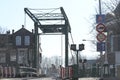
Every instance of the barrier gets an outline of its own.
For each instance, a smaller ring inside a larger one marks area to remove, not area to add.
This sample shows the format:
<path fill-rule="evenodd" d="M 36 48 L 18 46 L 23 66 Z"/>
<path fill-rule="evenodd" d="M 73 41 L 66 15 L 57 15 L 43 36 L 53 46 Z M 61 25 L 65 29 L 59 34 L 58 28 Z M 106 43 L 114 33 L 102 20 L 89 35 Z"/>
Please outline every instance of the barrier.
<path fill-rule="evenodd" d="M 65 78 L 65 68 L 63 67 L 61 67 L 60 72 L 62 80 L 63 79 Z"/>
<path fill-rule="evenodd" d="M 3 77 L 3 68 L 4 67 L 0 66 L 0 77 Z"/>
<path fill-rule="evenodd" d="M 69 67 L 69 78 L 72 78 L 73 76 L 73 68 L 71 67 Z"/>
<path fill-rule="evenodd" d="M 12 70 L 13 74 L 12 72 L 13 77 L 16 77 L 16 71 L 15 67 L 12 67 Z"/>
<path fill-rule="evenodd" d="M 9 65 L 8 70 L 8 76 L 11 77 L 12 77 L 11 72 L 11 67 Z"/>
<path fill-rule="evenodd" d="M 70 78 L 69 79 L 73 78 L 73 67 L 66 67 L 68 68 L 61 67 L 60 70 L 60 75 L 62 79 L 63 80 L 66 78 Z"/>
<path fill-rule="evenodd" d="M 4 67 L 5 74 L 4 72 L 4 74 L 7 79 L 8 76 L 7 67 Z"/>

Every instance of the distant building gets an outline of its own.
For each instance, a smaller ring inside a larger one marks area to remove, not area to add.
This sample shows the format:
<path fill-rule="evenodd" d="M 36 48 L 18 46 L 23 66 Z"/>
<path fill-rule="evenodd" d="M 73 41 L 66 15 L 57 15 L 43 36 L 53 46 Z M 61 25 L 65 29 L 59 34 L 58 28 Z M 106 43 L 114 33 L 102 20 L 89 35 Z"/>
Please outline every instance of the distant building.
<path fill-rule="evenodd" d="M 36 74 L 37 70 L 36 67 L 38 66 L 34 66 L 35 60 L 34 61 L 35 57 L 34 53 L 35 47 L 35 42 L 34 42 L 35 40 L 33 31 L 31 32 L 24 28 L 24 26 L 22 26 L 22 28 L 15 32 L 14 31 L 13 29 L 11 34 L 8 30 L 6 34 L 0 34 L 0 73 L 3 75 L 0 75 L 0 76 L 5 77 L 11 76 L 13 77 L 17 76 L 21 76 L 25 75 L 24 76 L 28 73 L 32 75 L 32 74 Z M 41 53 L 40 50 L 38 55 L 39 60 L 39 64 L 40 65 L 41 56 Z M 39 67 L 41 66 L 38 67 L 41 68 Z"/>
<path fill-rule="evenodd" d="M 105 24 L 107 28 L 107 43 L 106 41 L 107 51 L 106 49 L 107 53 L 108 60 L 110 71 L 110 76 L 117 77 L 120 79 L 120 3 L 119 3 L 115 10 L 114 9 L 113 13 L 108 13 L 106 16 L 106 23 Z"/>

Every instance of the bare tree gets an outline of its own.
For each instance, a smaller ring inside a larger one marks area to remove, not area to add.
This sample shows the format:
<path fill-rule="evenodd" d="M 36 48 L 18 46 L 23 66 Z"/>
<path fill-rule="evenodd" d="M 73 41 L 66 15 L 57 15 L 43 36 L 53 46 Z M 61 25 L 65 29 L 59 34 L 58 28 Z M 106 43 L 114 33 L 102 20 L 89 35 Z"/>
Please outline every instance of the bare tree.
<path fill-rule="evenodd" d="M 7 30 L 4 28 L 0 26 L 0 34 L 2 34 L 6 33 Z"/>
<path fill-rule="evenodd" d="M 109 17 L 110 22 L 113 18 L 115 20 L 116 19 L 115 23 L 116 22 L 119 26 L 120 24 L 119 19 L 120 21 L 120 15 L 116 15 L 115 10 L 118 5 L 119 3 L 120 5 L 120 0 L 111 0 L 107 1 L 109 0 L 103 0 L 105 1 L 102 0 L 102 4 L 101 2 L 102 6 L 102 10 L 101 8 L 103 14 L 106 14 L 106 17 Z M 94 22 L 90 24 L 92 24 L 91 27 L 91 31 L 88 33 L 92 34 L 92 37 L 95 41 L 96 39 L 96 32 L 97 34 L 96 29 L 95 16 L 91 16 L 93 17 L 90 19 L 95 19 L 92 21 Z M 98 10 L 99 7 L 96 8 L 95 6 L 96 15 L 97 14 L 99 13 L 99 8 Z M 94 44 L 97 44 L 93 42 L 91 42 Z M 117 29 L 118 29 L 118 28 L 117 27 Z"/>

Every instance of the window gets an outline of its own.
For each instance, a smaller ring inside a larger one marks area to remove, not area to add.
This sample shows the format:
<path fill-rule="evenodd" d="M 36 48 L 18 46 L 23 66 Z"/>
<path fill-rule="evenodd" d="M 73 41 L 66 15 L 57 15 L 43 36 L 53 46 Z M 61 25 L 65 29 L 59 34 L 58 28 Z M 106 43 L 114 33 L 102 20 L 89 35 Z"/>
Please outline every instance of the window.
<path fill-rule="evenodd" d="M 30 45 L 30 36 L 25 36 L 24 41 L 25 46 L 26 45 Z"/>
<path fill-rule="evenodd" d="M 21 45 L 21 36 L 16 36 L 16 45 L 19 46 Z"/>
<path fill-rule="evenodd" d="M 5 53 L 0 53 L 0 63 L 5 63 L 6 61 L 6 57 Z"/>
<path fill-rule="evenodd" d="M 112 35 L 111 38 L 111 49 L 112 53 L 114 51 L 120 51 L 120 35 Z"/>
<path fill-rule="evenodd" d="M 25 65 L 27 65 L 27 60 L 28 62 L 27 55 L 27 50 L 25 49 L 22 49 L 18 50 L 18 64 Z"/>
<path fill-rule="evenodd" d="M 14 49 L 12 52 L 11 50 L 10 57 L 10 61 L 16 61 L 16 51 Z"/>

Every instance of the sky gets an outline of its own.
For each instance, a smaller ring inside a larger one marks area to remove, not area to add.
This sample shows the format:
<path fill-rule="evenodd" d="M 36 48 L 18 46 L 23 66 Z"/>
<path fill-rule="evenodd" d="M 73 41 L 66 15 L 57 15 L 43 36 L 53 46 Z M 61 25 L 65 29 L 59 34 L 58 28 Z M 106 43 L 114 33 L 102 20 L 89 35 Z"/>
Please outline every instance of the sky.
<path fill-rule="evenodd" d="M 95 45 L 91 45 L 89 40 L 93 40 L 93 38 L 89 32 L 91 31 L 91 26 L 95 21 L 96 9 L 96 5 L 98 5 L 98 0 L 1 0 L 0 5 L 0 26 L 8 30 L 12 31 L 13 28 L 16 31 L 22 27 L 22 25 L 26 24 L 25 28 L 30 30 L 30 31 L 34 28 L 33 23 L 29 17 L 27 15 L 26 21 L 25 18 L 24 8 L 42 9 L 47 8 L 56 8 L 63 7 L 66 13 L 70 23 L 72 34 L 73 40 L 74 38 L 74 43 L 78 45 L 79 44 L 84 43 L 85 45 L 85 50 L 84 50 L 79 54 L 85 57 L 90 59 L 98 57 L 98 54 L 94 48 L 95 48 Z M 41 36 L 41 43 L 42 51 L 43 55 L 50 57 L 51 56 L 59 56 L 64 55 L 64 36 L 59 36 L 51 35 L 47 36 L 43 35 L 45 36 Z M 84 42 L 81 40 L 86 39 L 89 41 Z M 69 40 L 71 41 L 71 39 L 69 36 Z"/>

